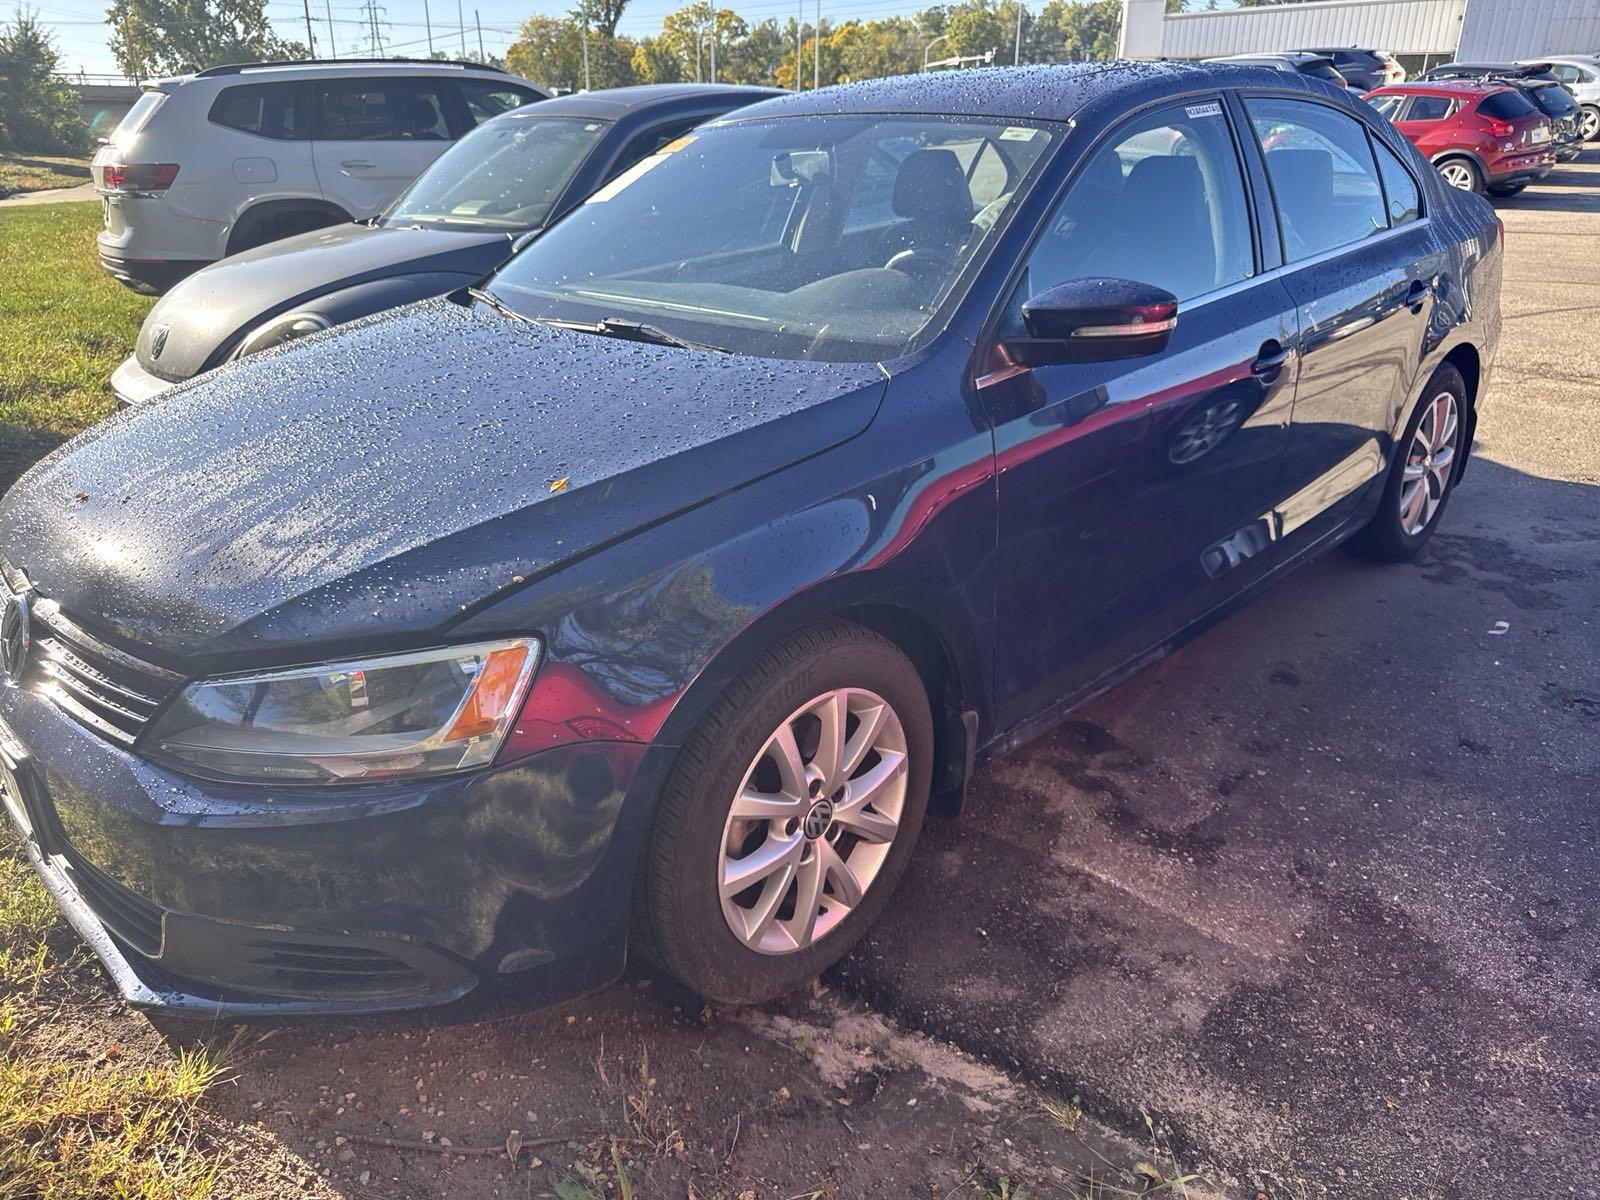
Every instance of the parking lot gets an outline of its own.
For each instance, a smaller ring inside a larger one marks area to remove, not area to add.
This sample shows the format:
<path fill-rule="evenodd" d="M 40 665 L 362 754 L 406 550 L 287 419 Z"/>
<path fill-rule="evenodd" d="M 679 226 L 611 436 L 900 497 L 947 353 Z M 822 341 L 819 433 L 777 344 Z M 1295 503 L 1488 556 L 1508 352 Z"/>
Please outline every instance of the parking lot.
<path fill-rule="evenodd" d="M 890 915 L 816 996 L 757 1012 L 715 1014 L 640 978 L 557 1010 L 474 1023 L 326 1023 L 244 1033 L 217 1121 L 254 1167 L 246 1191 L 353 1196 L 538 1195 L 573 1167 L 628 1172 L 639 1196 L 971 1196 L 1006 1176 L 1027 1180 L 1039 1195 L 1070 1195 L 1075 1175 L 1151 1161 L 1202 1169 L 1221 1192 L 1254 1197 L 1586 1195 L 1600 1165 L 1592 1135 L 1600 1105 L 1600 886 L 1594 871 L 1600 708 L 1600 321 L 1587 301 L 1600 248 L 1600 150 L 1499 207 L 1508 233 L 1504 339 L 1467 480 L 1418 566 L 1381 568 L 1336 554 L 1285 583 L 1204 637 L 1079 711 L 1061 729 L 979 774 L 963 819 L 931 823 Z M 73 1055 L 154 1045 L 151 1029 L 90 984 L 59 1024 Z M 517 1163 L 438 1149 L 493 1150 L 514 1129 L 530 1142 Z M 186 1041 L 193 1029 L 161 1026 L 159 1036 Z"/>

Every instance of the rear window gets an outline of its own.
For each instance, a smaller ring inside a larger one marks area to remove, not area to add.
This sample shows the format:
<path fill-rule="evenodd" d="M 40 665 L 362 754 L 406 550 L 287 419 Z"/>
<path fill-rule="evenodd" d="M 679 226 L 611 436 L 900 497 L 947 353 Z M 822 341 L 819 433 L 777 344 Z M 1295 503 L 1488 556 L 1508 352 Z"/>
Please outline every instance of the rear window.
<path fill-rule="evenodd" d="M 525 89 L 502 84 L 463 80 L 458 86 L 472 120 L 475 125 L 525 104 L 542 99 L 539 95 Z"/>
<path fill-rule="evenodd" d="M 1540 109 L 1548 115 L 1560 117 L 1570 115 L 1579 107 L 1574 99 L 1564 88 L 1557 86 L 1535 89 L 1533 94 Z"/>
<path fill-rule="evenodd" d="M 1337 85 L 1343 85 L 1345 81 L 1338 71 L 1330 63 L 1322 62 L 1307 65 L 1301 72 L 1312 77 L 1326 80 Z"/>
<path fill-rule="evenodd" d="M 143 91 L 115 130 L 119 134 L 135 134 L 143 127 L 154 112 L 166 100 L 166 93 L 159 91 Z"/>
<path fill-rule="evenodd" d="M 301 139 L 308 136 L 299 85 L 287 83 L 234 86 L 221 92 L 213 103 L 210 115 L 211 122 L 225 127 L 260 136 L 283 140 Z"/>
<path fill-rule="evenodd" d="M 1519 93 L 1512 91 L 1504 91 L 1492 94 L 1481 101 L 1477 109 L 1482 115 L 1500 120 L 1511 120 L 1533 115 L 1536 111 L 1532 104 Z"/>

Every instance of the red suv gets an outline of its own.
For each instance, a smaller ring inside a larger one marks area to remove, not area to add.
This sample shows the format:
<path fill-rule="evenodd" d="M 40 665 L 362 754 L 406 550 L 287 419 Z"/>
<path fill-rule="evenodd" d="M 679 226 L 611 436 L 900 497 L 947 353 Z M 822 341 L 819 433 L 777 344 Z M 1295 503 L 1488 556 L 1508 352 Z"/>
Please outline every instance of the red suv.
<path fill-rule="evenodd" d="M 1447 182 L 1460 189 L 1502 196 L 1512 196 L 1550 171 L 1555 161 L 1550 121 L 1517 89 L 1498 83 L 1445 81 L 1412 83 L 1381 87 L 1364 97 L 1432 162 Z"/>

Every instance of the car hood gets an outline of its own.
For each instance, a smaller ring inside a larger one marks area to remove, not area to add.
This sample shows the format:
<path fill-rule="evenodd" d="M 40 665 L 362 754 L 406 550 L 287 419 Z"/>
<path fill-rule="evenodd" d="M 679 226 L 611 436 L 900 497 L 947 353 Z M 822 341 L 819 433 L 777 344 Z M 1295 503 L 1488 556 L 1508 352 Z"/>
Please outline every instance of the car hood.
<path fill-rule="evenodd" d="M 220 350 L 258 323 L 337 290 L 381 279 L 421 274 L 461 276 L 457 282 L 441 282 L 437 295 L 485 276 L 509 256 L 512 238 L 503 232 L 480 233 L 345 224 L 308 232 L 229 257 L 184 279 L 159 299 L 145 319 L 134 352 L 144 370 L 169 381 L 187 380 L 206 368 Z"/>
<path fill-rule="evenodd" d="M 439 299 L 388 312 L 232 364 L 96 426 L 35 465 L 0 503 L 0 553 L 75 620 L 156 660 L 183 668 L 295 659 L 330 639 L 371 648 L 413 644 L 489 598 L 547 575 L 563 562 L 851 437 L 869 425 L 884 391 L 885 375 L 878 365 L 796 362 L 660 347 L 539 326 Z"/>

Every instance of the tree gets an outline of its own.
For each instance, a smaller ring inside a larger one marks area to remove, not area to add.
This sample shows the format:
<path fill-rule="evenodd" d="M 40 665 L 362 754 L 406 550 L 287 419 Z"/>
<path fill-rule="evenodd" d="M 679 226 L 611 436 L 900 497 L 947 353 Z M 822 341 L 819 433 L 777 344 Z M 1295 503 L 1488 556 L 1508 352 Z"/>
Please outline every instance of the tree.
<path fill-rule="evenodd" d="M 76 93 L 56 76 L 60 61 L 53 42 L 34 12 L 19 11 L 13 22 L 0 27 L 0 149 L 17 149 L 39 153 L 74 153 L 87 147 L 88 130 L 78 111 Z"/>
<path fill-rule="evenodd" d="M 858 80 L 915 72 L 920 68 L 925 40 L 913 22 L 903 17 L 892 17 L 884 20 L 863 22 L 851 21 L 839 27 L 829 39 L 837 55 L 841 79 Z"/>
<path fill-rule="evenodd" d="M 639 40 L 634 50 L 631 64 L 636 77 L 640 83 L 662 83 L 679 82 L 683 80 L 681 64 L 675 52 L 659 38 L 647 38 Z"/>
<path fill-rule="evenodd" d="M 593 30 L 602 34 L 608 38 L 615 38 L 617 25 L 627 5 L 628 0 L 580 0 L 573 12 L 574 18 L 581 23 L 586 23 Z"/>
<path fill-rule="evenodd" d="M 578 16 L 564 18 L 538 15 L 525 21 L 516 40 L 506 51 L 506 66 L 514 73 L 549 86 L 576 89 L 585 87 L 584 58 L 584 40 L 588 41 L 588 86 L 595 89 L 628 85 L 639 81 L 634 66 L 635 44 L 629 39 L 585 29 Z"/>
<path fill-rule="evenodd" d="M 1122 12 L 1121 0 L 1091 0 L 1087 3 L 1064 0 L 1049 0 L 1040 16 L 1040 61 L 1076 61 L 1109 60 L 1117 56 Z"/>
<path fill-rule="evenodd" d="M 176 74 L 231 63 L 308 57 L 306 45 L 277 37 L 265 15 L 265 0 L 114 0 L 107 12 L 110 49 L 121 70 L 134 78 Z"/>

